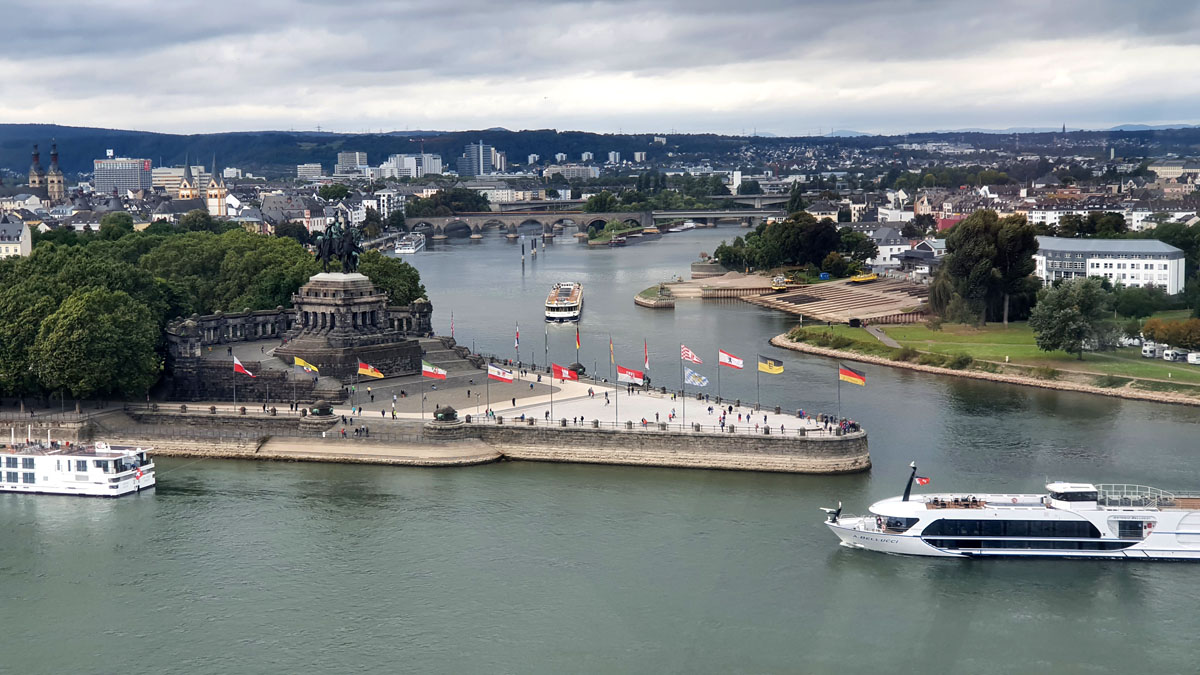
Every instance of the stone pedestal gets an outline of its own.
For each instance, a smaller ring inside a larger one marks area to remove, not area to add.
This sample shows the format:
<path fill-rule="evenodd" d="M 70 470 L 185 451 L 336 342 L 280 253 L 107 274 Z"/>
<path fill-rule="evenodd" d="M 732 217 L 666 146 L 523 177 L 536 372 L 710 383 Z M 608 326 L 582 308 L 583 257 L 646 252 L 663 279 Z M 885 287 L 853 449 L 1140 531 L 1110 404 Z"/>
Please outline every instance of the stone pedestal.
<path fill-rule="evenodd" d="M 409 375 L 420 371 L 421 350 L 417 340 L 409 338 L 399 326 L 389 319 L 387 295 L 377 289 L 366 276 L 358 273 L 322 273 L 314 276 L 293 296 L 296 318 L 286 344 L 276 349 L 275 355 L 290 366 L 297 357 L 317 367 L 321 375 L 349 382 L 357 371 L 358 361 L 367 362 L 388 376 Z"/>

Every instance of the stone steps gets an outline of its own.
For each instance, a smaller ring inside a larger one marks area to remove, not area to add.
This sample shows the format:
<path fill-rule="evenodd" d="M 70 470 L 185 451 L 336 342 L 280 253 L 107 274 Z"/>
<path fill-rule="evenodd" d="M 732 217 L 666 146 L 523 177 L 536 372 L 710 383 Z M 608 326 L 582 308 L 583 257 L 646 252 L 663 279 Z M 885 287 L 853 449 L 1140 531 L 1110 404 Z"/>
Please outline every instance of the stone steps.
<path fill-rule="evenodd" d="M 576 447 L 568 449 L 556 449 L 538 446 L 505 446 L 499 448 L 506 458 L 533 461 L 610 464 L 618 465 L 763 471 L 797 473 L 834 473 L 860 471 L 870 467 L 869 459 L 793 457 L 777 455 L 726 453 L 650 450 L 624 450 L 600 448 Z"/>

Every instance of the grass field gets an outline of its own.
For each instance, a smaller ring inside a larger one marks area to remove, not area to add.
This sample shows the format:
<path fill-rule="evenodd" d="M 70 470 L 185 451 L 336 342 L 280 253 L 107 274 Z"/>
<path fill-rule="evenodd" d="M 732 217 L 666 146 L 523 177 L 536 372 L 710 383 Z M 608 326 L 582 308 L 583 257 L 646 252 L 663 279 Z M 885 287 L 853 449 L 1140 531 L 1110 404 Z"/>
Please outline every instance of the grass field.
<path fill-rule="evenodd" d="M 1046 352 L 1037 348 L 1032 329 L 1024 322 L 1015 322 L 1006 327 L 999 325 L 990 325 L 980 328 L 966 325 L 946 324 L 938 332 L 921 325 L 883 326 L 884 332 L 901 344 L 922 351 L 946 354 L 969 354 L 976 359 L 1003 362 L 1008 361 L 1015 364 L 1132 378 L 1146 378 L 1184 384 L 1200 384 L 1200 366 L 1142 358 L 1138 348 L 1123 348 L 1113 352 L 1085 352 L 1082 362 L 1073 354 L 1060 351 Z M 857 335 L 850 335 L 858 340 L 870 337 L 864 330 L 845 327 L 847 331 L 859 331 Z"/>

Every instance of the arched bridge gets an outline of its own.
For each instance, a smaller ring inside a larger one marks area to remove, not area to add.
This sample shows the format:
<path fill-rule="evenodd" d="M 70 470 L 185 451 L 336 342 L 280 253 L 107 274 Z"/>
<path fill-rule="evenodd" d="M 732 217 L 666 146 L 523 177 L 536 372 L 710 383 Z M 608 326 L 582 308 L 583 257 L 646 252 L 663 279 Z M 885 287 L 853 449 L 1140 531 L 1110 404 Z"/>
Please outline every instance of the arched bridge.
<path fill-rule="evenodd" d="M 463 213 L 452 216 L 432 217 L 410 217 L 407 224 L 415 231 L 431 234 L 436 238 L 446 238 L 454 236 L 477 236 L 490 229 L 500 230 L 511 236 L 516 236 L 522 232 L 552 236 L 560 231 L 566 234 L 586 233 L 590 227 L 602 228 L 608 221 L 613 220 L 649 227 L 664 221 L 691 220 L 712 226 L 723 220 L 738 221 L 742 226 L 753 227 L 768 217 L 784 215 L 780 211 L 734 209 L 730 210 L 697 210 L 634 212 L 609 212 L 587 213 L 579 211 L 483 212 Z"/>
<path fill-rule="evenodd" d="M 529 212 L 519 213 L 484 212 L 480 213 L 463 213 L 452 216 L 436 217 L 408 217 L 408 224 L 414 231 L 432 233 L 435 238 L 481 235 L 484 230 L 497 229 L 514 236 L 524 232 L 553 236 L 558 231 L 570 234 L 587 232 L 592 226 L 602 229 L 607 222 L 614 219 L 648 228 L 654 224 L 653 216 L 647 212 L 584 213 L 580 212 Z"/>

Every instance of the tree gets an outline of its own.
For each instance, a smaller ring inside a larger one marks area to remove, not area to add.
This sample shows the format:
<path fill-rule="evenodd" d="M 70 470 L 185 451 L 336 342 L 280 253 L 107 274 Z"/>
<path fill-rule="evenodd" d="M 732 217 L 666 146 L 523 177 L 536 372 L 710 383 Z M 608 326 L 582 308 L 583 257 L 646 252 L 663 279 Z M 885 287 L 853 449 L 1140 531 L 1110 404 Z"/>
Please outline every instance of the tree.
<path fill-rule="evenodd" d="M 791 188 L 789 199 L 786 205 L 786 212 L 790 215 L 795 213 L 804 211 L 808 204 L 803 198 L 802 193 L 802 184 L 796 181 Z"/>
<path fill-rule="evenodd" d="M 111 212 L 101 217 L 99 234 L 101 239 L 110 240 L 115 240 L 133 232 L 133 217 L 128 212 Z"/>
<path fill-rule="evenodd" d="M 275 236 L 280 237 L 285 237 L 293 239 L 302 245 L 306 245 L 310 243 L 310 234 L 306 227 L 301 223 L 290 221 L 285 221 L 275 227 Z"/>
<path fill-rule="evenodd" d="M 869 260 L 878 256 L 878 246 L 873 240 L 861 232 L 857 232 L 848 227 L 844 227 L 839 230 L 840 240 L 838 250 L 842 256 L 859 264 L 865 264 Z"/>
<path fill-rule="evenodd" d="M 328 201 L 337 201 L 345 198 L 350 194 L 350 190 L 345 184 L 336 183 L 321 186 L 318 191 L 318 197 Z"/>
<path fill-rule="evenodd" d="M 556 188 L 550 187 L 545 189 L 544 194 L 547 199 L 557 199 L 561 196 L 559 192 Z"/>
<path fill-rule="evenodd" d="M 930 214 L 919 214 L 902 226 L 901 236 L 912 239 L 925 237 L 933 231 L 936 227 L 936 219 Z"/>
<path fill-rule="evenodd" d="M 374 239 L 380 235 L 382 220 L 378 212 L 371 207 L 367 207 L 365 217 L 360 227 L 365 238 L 370 239 Z"/>
<path fill-rule="evenodd" d="M 1119 315 L 1136 319 L 1145 318 L 1165 307 L 1167 303 L 1166 293 L 1159 286 L 1141 287 L 1120 287 L 1116 289 L 1114 296 L 1114 311 Z"/>
<path fill-rule="evenodd" d="M 1039 294 L 1038 302 L 1031 312 L 1029 323 L 1034 332 L 1038 348 L 1046 351 L 1061 350 L 1076 354 L 1081 361 L 1084 348 L 1090 344 L 1098 348 L 1106 348 L 1109 337 L 1117 332 L 1105 316 L 1110 296 L 1103 289 L 1096 278 L 1084 278 L 1066 281 L 1058 286 L 1044 289 Z"/>
<path fill-rule="evenodd" d="M 1003 325 L 1008 326 L 1011 295 L 1027 287 L 1027 281 L 1035 269 L 1036 265 L 1033 256 L 1039 248 L 1034 227 L 1028 224 L 1024 217 L 1016 216 L 1001 219 L 996 235 L 996 253 L 994 266 L 998 277 L 999 290 L 1003 298 Z"/>
<path fill-rule="evenodd" d="M 394 209 L 388 216 L 386 223 L 388 228 L 394 231 L 406 231 L 406 221 L 404 211 L 400 209 Z"/>
<path fill-rule="evenodd" d="M 186 232 L 195 232 L 204 231 L 216 233 L 221 233 L 233 229 L 241 229 L 227 221 L 216 220 L 204 209 L 195 209 L 183 215 L 179 221 L 179 230 Z"/>
<path fill-rule="evenodd" d="M 588 198 L 583 206 L 582 211 L 589 213 L 594 213 L 611 212 L 619 210 L 619 205 L 617 200 L 613 194 L 607 190 L 603 191 Z"/>
<path fill-rule="evenodd" d="M 828 273 L 833 277 L 838 278 L 846 276 L 848 269 L 848 263 L 840 254 L 835 251 L 829 253 L 824 259 L 821 264 L 821 270 Z"/>
<path fill-rule="evenodd" d="M 169 235 L 175 233 L 175 229 L 172 224 L 165 220 L 156 220 L 143 230 L 144 233 L 158 235 Z"/>
<path fill-rule="evenodd" d="M 425 296 L 426 291 L 420 280 L 420 274 L 412 265 L 397 258 L 386 257 L 376 250 L 368 250 L 361 255 L 359 263 L 359 271 L 366 276 L 380 289 L 387 293 L 392 305 L 408 305 L 419 298 Z"/>
<path fill-rule="evenodd" d="M 417 198 L 409 200 L 406 204 L 405 210 L 408 217 L 436 217 L 453 215 L 457 213 L 487 211 L 490 207 L 486 196 L 474 190 L 463 188 L 454 188 L 447 190 L 441 190 L 427 198 Z"/>
<path fill-rule="evenodd" d="M 93 396 L 147 391 L 157 378 L 162 364 L 154 349 L 159 336 L 159 326 L 148 309 L 124 292 L 93 288 L 75 292 L 52 314 L 43 321 L 31 355 L 35 374 L 49 390 L 67 390 L 76 400 Z"/>
<path fill-rule="evenodd" d="M 738 195 L 758 195 L 763 193 L 762 189 L 758 181 L 754 180 L 750 180 L 744 181 L 738 186 Z"/>

